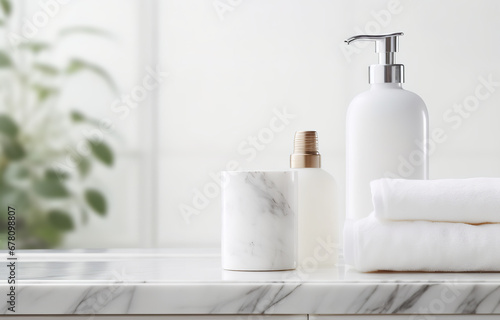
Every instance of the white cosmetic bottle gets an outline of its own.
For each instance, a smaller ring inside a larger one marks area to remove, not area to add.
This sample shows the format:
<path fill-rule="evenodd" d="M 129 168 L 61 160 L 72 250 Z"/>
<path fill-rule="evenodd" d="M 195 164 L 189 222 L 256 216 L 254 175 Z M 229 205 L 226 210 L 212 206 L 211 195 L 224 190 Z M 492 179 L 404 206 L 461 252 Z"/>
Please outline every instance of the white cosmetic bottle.
<path fill-rule="evenodd" d="M 298 172 L 298 269 L 322 268 L 334 266 L 338 256 L 338 239 L 339 229 L 336 193 L 336 183 L 333 177 L 321 168 L 321 156 L 318 150 L 318 136 L 316 131 L 300 131 L 295 133 L 294 142 L 294 151 L 290 158 L 290 166 Z"/>
<path fill-rule="evenodd" d="M 347 140 L 346 144 L 347 162 L 347 220 L 367 217 L 373 210 L 370 188 L 370 181 L 383 177 L 392 178 L 419 179 L 428 179 L 428 154 L 427 150 L 428 134 L 428 113 L 424 102 L 419 96 L 402 88 L 404 80 L 404 66 L 400 64 L 395 64 L 395 53 L 398 49 L 398 37 L 404 33 L 394 33 L 385 35 L 364 35 L 356 36 L 346 40 L 347 44 L 359 40 L 375 40 L 376 50 L 379 55 L 379 64 L 369 66 L 369 81 L 371 85 L 370 90 L 360 94 L 352 100 L 347 113 Z"/>

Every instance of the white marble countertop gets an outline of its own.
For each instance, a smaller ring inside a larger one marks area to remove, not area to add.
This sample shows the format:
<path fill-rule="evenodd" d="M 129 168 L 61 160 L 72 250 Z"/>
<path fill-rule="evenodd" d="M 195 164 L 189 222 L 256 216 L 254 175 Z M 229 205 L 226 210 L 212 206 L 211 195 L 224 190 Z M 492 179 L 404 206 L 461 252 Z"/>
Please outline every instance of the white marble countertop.
<path fill-rule="evenodd" d="M 276 272 L 238 272 L 221 270 L 219 250 L 176 250 L 170 249 L 132 250 L 73 251 L 28 251 L 19 253 L 16 268 L 16 314 L 189 314 L 500 314 L 500 273 L 359 273 L 340 265 L 331 269 L 317 269 Z M 7 257 L 5 251 L 1 256 L 3 262 L 0 268 L 0 314 L 8 313 L 7 295 L 9 291 Z"/>

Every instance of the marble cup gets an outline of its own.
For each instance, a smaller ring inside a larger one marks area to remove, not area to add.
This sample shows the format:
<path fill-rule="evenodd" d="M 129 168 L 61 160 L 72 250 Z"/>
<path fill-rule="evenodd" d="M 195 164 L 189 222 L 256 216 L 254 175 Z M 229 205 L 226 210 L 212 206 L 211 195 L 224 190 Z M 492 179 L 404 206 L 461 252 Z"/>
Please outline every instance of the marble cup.
<path fill-rule="evenodd" d="M 295 269 L 297 262 L 297 173 L 293 171 L 226 171 L 221 173 L 222 187 L 222 267 L 227 270 L 244 271 L 274 271 Z"/>

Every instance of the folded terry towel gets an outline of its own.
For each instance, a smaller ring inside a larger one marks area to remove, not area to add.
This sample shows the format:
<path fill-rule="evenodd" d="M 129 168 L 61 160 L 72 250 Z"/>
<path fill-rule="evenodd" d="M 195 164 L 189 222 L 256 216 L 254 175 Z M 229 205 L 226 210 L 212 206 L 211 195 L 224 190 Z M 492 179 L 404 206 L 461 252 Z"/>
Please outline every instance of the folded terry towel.
<path fill-rule="evenodd" d="M 500 224 L 493 224 L 473 225 L 461 223 L 454 223 L 419 221 L 382 221 L 373 214 L 363 219 L 347 221 L 345 225 L 344 236 L 344 256 L 347 264 L 354 266 L 358 271 L 367 272 L 381 270 L 404 271 L 432 271 L 455 272 L 478 271 L 500 271 Z"/>
<path fill-rule="evenodd" d="M 475 224 L 484 223 L 500 223 L 500 178 L 474 178 L 470 179 L 417 180 L 391 179 L 381 179 L 370 182 L 375 212 L 380 219 L 391 220 L 420 220 L 471 223 Z"/>

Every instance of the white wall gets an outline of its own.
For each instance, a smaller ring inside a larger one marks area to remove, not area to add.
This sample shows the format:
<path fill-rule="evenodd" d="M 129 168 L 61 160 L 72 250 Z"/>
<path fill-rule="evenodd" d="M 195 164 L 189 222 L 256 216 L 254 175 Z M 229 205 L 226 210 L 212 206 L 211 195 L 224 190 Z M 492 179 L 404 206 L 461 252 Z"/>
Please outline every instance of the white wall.
<path fill-rule="evenodd" d="M 115 170 L 101 170 L 95 179 L 110 195 L 111 210 L 107 220 L 92 216 L 90 223 L 68 237 L 64 247 L 137 247 L 150 246 L 173 247 L 207 247 L 220 246 L 220 203 L 217 173 L 236 162 L 243 169 L 275 169 L 288 167 L 294 132 L 298 130 L 318 130 L 324 168 L 335 176 L 340 185 L 343 199 L 345 182 L 345 115 L 350 100 L 358 93 L 368 89 L 367 67 L 377 59 L 371 46 L 361 48 L 358 53 L 346 56 L 343 39 L 361 32 L 406 32 L 400 43 L 398 61 L 405 64 L 407 81 L 404 87 L 421 95 L 428 105 L 432 129 L 441 128 L 447 133 L 447 141 L 439 145 L 431 155 L 430 178 L 488 176 L 500 176 L 500 125 L 500 86 L 494 84 L 490 93 L 481 89 L 478 110 L 465 113 L 459 125 L 456 116 L 447 122 L 443 115 L 452 116 L 454 104 L 472 103 L 481 78 L 500 82 L 500 42 L 496 33 L 500 28 L 500 2 L 494 0 L 464 1 L 357 0 L 353 1 L 307 0 L 75 0 L 66 4 L 39 36 L 51 38 L 61 27 L 72 25 L 89 25 L 101 27 L 115 35 L 115 40 L 109 42 L 87 37 L 67 42 L 53 60 L 57 61 L 71 55 L 77 55 L 105 66 L 116 79 L 119 87 L 119 95 L 108 93 L 89 75 L 80 76 L 64 99 L 65 105 L 79 107 L 99 118 L 108 117 L 115 120 L 118 139 L 113 141 L 118 161 Z M 169 75 L 159 89 L 148 93 L 148 98 L 123 119 L 110 109 L 113 100 L 130 93 L 143 80 L 147 67 L 155 67 L 157 62 Z M 23 0 L 26 11 L 24 17 L 29 18 L 41 8 L 37 0 Z M 279 112 L 292 115 L 287 120 L 273 122 Z M 156 139 L 159 139 L 159 155 L 156 159 Z M 255 148 L 250 144 L 255 137 L 258 142 Z"/>
<path fill-rule="evenodd" d="M 446 131 L 447 140 L 436 148 L 431 157 L 430 178 L 488 176 L 500 176 L 500 148 L 497 140 L 500 135 L 500 86 L 494 85 L 488 97 L 480 101 L 476 111 L 465 113 L 461 123 L 456 118 L 445 120 L 444 115 L 452 116 L 454 104 L 471 103 L 482 78 L 500 82 L 500 42 L 496 33 L 500 26 L 500 1 L 401 1 L 261 0 L 221 1 L 203 0 L 172 0 L 160 2 L 160 62 L 170 73 L 169 83 L 161 93 L 160 114 L 161 135 L 159 220 L 158 229 L 160 246 L 219 246 L 220 210 L 218 189 L 212 182 L 211 174 L 223 170 L 230 161 L 237 161 L 242 169 L 264 169 L 287 168 L 292 145 L 293 133 L 297 130 L 318 130 L 324 167 L 337 178 L 343 191 L 345 183 L 345 115 L 349 101 L 358 93 L 367 89 L 367 66 L 377 61 L 370 45 L 347 57 L 343 52 L 345 38 L 361 32 L 406 32 L 400 43 L 398 61 L 407 67 L 405 88 L 420 94 L 428 105 L 432 130 L 439 127 Z M 296 116 L 271 138 L 265 135 L 276 110 L 284 109 Z M 252 157 L 247 138 L 260 134 L 266 142 Z M 204 197 L 195 198 L 198 192 L 205 193 Z"/>

